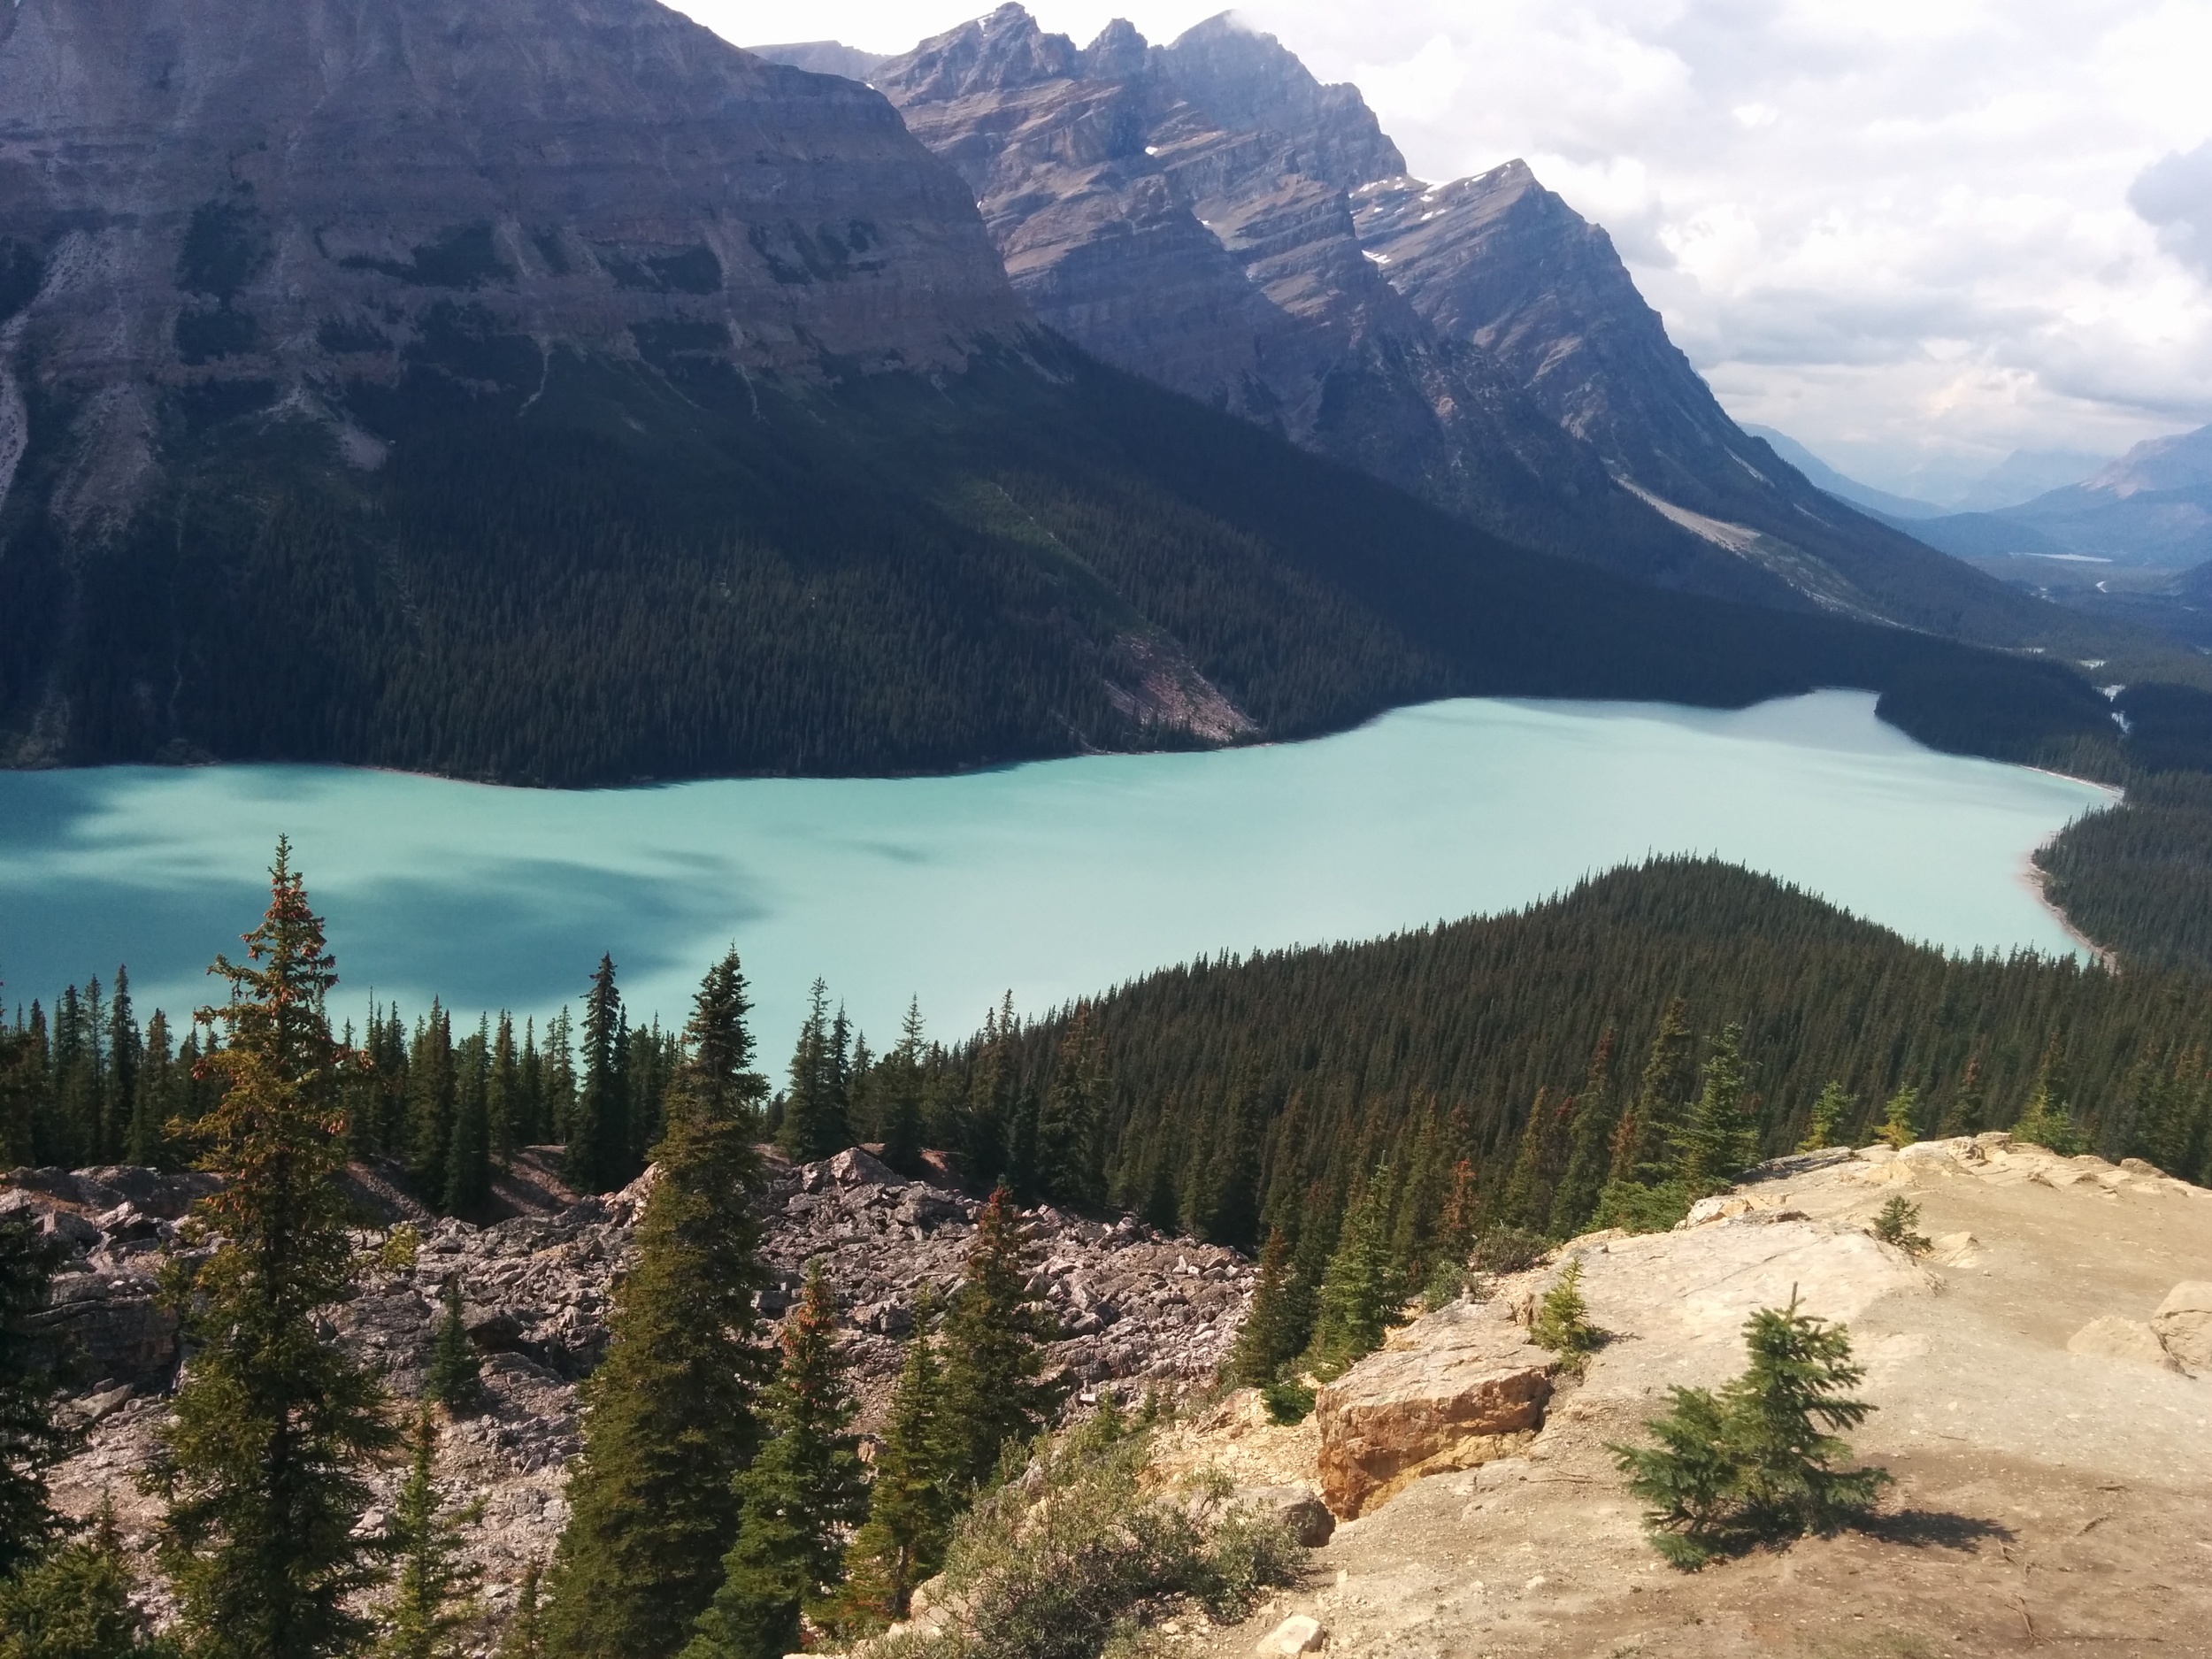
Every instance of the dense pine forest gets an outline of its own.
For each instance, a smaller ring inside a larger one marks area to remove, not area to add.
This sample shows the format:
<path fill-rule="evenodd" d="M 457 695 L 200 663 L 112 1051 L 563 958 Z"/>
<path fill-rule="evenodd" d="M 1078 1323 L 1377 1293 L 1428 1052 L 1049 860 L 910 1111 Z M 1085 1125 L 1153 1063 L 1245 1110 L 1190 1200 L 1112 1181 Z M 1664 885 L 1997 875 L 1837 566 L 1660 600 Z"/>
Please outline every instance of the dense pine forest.
<path fill-rule="evenodd" d="M 1310 735 L 1424 697 L 1481 694 L 1657 698 L 1722 706 L 1833 684 L 1879 690 L 1886 717 L 1938 746 L 2026 760 L 2116 750 L 2107 707 L 2070 667 L 1819 614 L 1776 614 L 1650 588 L 1583 564 L 1525 552 L 1240 422 L 1102 367 L 1041 337 L 1029 357 L 983 362 L 942 387 L 894 374 L 810 388 L 744 379 L 664 330 L 628 365 L 554 354 L 449 307 L 390 383 L 351 388 L 349 415 L 384 447 L 373 470 L 346 465 L 326 426 L 268 413 L 272 388 L 227 384 L 178 396 L 164 427 L 174 487 L 112 546 L 66 557 L 45 500 L 69 411 L 41 409 L 0 529 L 0 728 L 27 757 L 72 762 L 206 757 L 344 761 L 549 786 L 745 772 L 897 772 L 1189 740 L 1109 689 L 1140 684 L 1138 653 L 1179 650 L 1271 738 Z"/>
<path fill-rule="evenodd" d="M 2191 1179 L 2212 1179 L 2212 997 L 2200 976 L 2144 962 L 2122 974 L 2032 954 L 1959 958 L 1912 944 L 1771 879 L 1708 860 L 1664 859 L 1597 878 L 1530 910 L 1356 944 L 1194 963 L 1159 972 L 1042 1020 L 1024 1022 L 1010 1003 L 956 1045 L 929 1041 L 918 1010 L 874 1049 L 819 986 L 764 1110 L 763 1130 L 802 1160 L 864 1141 L 910 1171 L 927 1147 L 952 1152 L 972 1183 L 1087 1210 L 1110 1204 L 1216 1240 L 1253 1248 L 1268 1225 L 1337 1215 L 1364 1173 L 1386 1162 L 1405 1179 L 1407 1237 L 1434 1229 L 1458 1179 L 1471 1216 L 1562 1236 L 1591 1221 L 1602 1187 L 1657 1154 L 1619 1152 L 1625 1118 L 1656 1147 L 1697 1097 L 1702 1069 L 1724 1038 L 1740 1053 L 1748 1152 L 1770 1156 L 1802 1143 L 1820 1107 L 1823 1141 L 1863 1141 L 1885 1126 L 1901 1091 L 1916 1133 L 2009 1127 L 2039 1095 L 2107 1156 L 2140 1156 Z M 682 1052 L 676 1034 L 624 1010 L 616 964 L 602 959 L 578 1004 L 548 1019 L 383 1008 L 342 1038 L 366 1059 L 342 1084 L 350 1156 L 381 1160 L 433 1209 L 465 1217 L 483 1213 L 495 1173 L 523 1146 L 557 1144 L 578 1190 L 611 1191 L 641 1173 L 662 1133 Z M 156 1011 L 142 1026 L 121 972 L 18 1009 L 0 1028 L 0 1133 L 14 1163 L 177 1162 L 180 1133 L 211 1107 L 215 1029 Z"/>

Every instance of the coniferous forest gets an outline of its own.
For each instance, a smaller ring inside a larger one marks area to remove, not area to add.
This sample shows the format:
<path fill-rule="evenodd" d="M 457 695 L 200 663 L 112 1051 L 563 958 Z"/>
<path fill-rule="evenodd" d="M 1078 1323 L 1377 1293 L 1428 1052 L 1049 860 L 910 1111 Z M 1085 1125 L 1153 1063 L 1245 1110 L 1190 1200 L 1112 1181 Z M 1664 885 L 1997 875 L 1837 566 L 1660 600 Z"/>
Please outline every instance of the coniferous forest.
<path fill-rule="evenodd" d="M 351 415 L 388 448 L 372 472 L 347 466 L 326 427 L 267 415 L 268 387 L 226 382 L 181 395 L 169 413 L 173 484 L 111 546 L 69 557 L 42 509 L 67 411 L 41 411 L 8 508 L 9 560 L 0 566 L 0 733 L 58 762 L 210 758 L 340 761 L 557 787 L 747 772 L 902 772 L 1189 740 L 1130 700 L 1152 652 L 1180 654 L 1270 738 L 1337 730 L 1392 705 L 1456 694 L 1656 698 L 1724 707 L 1828 685 L 1880 691 L 1886 717 L 1937 746 L 2016 759 L 2113 758 L 2121 742 L 2101 697 L 2062 664 L 1816 612 L 1774 613 L 1651 588 L 1577 562 L 1526 552 L 1244 424 L 1038 340 L 1036 361 L 980 362 L 946 388 L 898 375 L 811 391 L 749 382 L 672 334 L 650 334 L 631 365 L 554 355 L 449 306 L 390 385 L 351 388 Z M 62 749 L 32 742 L 42 709 L 69 709 Z"/>

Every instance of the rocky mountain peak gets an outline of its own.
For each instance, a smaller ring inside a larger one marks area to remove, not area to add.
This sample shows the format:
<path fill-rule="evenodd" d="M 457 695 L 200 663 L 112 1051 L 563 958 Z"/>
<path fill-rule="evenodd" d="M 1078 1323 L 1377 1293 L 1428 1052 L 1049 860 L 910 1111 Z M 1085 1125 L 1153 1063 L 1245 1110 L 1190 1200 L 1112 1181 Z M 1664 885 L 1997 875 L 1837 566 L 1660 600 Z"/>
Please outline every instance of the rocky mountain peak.
<path fill-rule="evenodd" d="M 1157 55 L 1183 96 L 1227 129 L 1257 129 L 1287 141 L 1295 155 L 1296 170 L 1343 189 L 1405 173 L 1405 158 L 1383 131 L 1355 85 L 1321 83 L 1275 36 L 1251 30 L 1226 11 L 1190 28 Z"/>
<path fill-rule="evenodd" d="M 1022 5 L 1008 3 L 985 17 L 921 42 L 910 52 L 891 61 L 884 72 L 886 85 L 896 84 L 902 100 L 940 102 L 1031 87 L 1076 76 L 1083 71 L 1082 57 L 1068 35 L 1046 33 Z"/>

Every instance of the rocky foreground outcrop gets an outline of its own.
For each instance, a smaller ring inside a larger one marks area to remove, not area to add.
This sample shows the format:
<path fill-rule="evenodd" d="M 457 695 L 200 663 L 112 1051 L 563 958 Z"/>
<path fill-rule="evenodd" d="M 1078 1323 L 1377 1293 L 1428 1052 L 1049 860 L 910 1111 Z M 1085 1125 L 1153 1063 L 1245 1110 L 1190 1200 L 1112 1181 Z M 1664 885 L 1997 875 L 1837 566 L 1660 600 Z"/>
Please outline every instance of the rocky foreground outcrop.
<path fill-rule="evenodd" d="M 1173 1448 L 1183 1467 L 1214 1462 L 1238 1482 L 1327 1486 L 1342 1516 L 1304 1590 L 1279 1598 L 1239 1628 L 1186 1637 L 1184 1652 L 1245 1656 L 1295 1617 L 1302 1640 L 1338 1651 L 1582 1659 L 1592 1654 L 1672 1659 L 1790 1655 L 2211 1653 L 2212 1370 L 2201 1363 L 2212 1316 L 2212 1194 L 2137 1164 L 2061 1156 L 1995 1136 L 1811 1154 L 1767 1164 L 1670 1233 L 1583 1237 L 1530 1273 L 1496 1283 L 1491 1300 L 1417 1320 L 1330 1389 L 1314 1419 L 1292 1430 L 1269 1426 L 1252 1396 L 1227 1400 Z M 1849 1437 L 1859 1457 L 1887 1468 L 1897 1481 L 1875 1525 L 1683 1575 L 1662 1565 L 1644 1540 L 1608 1443 L 1639 1440 L 1674 1386 L 1716 1386 L 1743 1367 L 1743 1320 L 1795 1294 L 1809 1312 L 1847 1325 L 1875 1414 Z M 1553 1372 L 1533 1433 L 1501 1411 L 1488 1441 L 1437 1456 L 1478 1419 L 1452 1414 L 1513 1372 L 1517 1325 L 1570 1256 L 1579 1261 L 1591 1320 L 1609 1335 L 1580 1379 Z M 1870 1235 L 1875 1213 L 1899 1194 L 1918 1206 L 1930 1249 L 1911 1254 Z"/>
<path fill-rule="evenodd" d="M 545 1558 L 564 1521 L 566 1465 L 580 1448 L 578 1386 L 604 1353 L 610 1302 L 651 1175 L 621 1192 L 481 1226 L 421 1217 L 365 1171 L 356 1171 L 365 1199 L 386 1205 L 388 1225 L 359 1234 L 367 1268 L 353 1296 L 332 1313 L 334 1337 L 380 1366 L 399 1394 L 420 1390 L 446 1281 L 458 1278 L 468 1329 L 483 1359 L 484 1404 L 450 1425 L 441 1450 L 441 1473 L 453 1492 L 483 1498 L 486 1514 L 472 1541 L 495 1612 L 509 1605 L 526 1564 Z M 58 1472 L 55 1489 L 64 1507 L 81 1515 L 112 1499 L 129 1542 L 143 1545 L 159 1511 L 134 1485 L 166 1412 L 180 1356 L 176 1321 L 157 1302 L 152 1275 L 204 1177 L 106 1168 L 14 1171 L 0 1193 L 0 1211 L 29 1210 L 71 1250 L 45 1323 L 81 1358 L 67 1410 L 90 1431 L 83 1449 Z M 887 1394 L 918 1293 L 943 1296 L 957 1281 L 980 1205 L 959 1189 L 902 1179 L 859 1148 L 796 1168 L 772 1158 L 762 1199 L 769 1282 L 761 1300 L 772 1318 L 789 1305 L 810 1259 L 825 1262 L 844 1309 L 845 1340 L 871 1425 Z M 1076 1407 L 1103 1387 L 1179 1394 L 1210 1379 L 1233 1335 L 1250 1288 L 1251 1265 L 1234 1251 L 1164 1236 L 1133 1221 L 1101 1222 L 1039 1208 L 1024 1213 L 1038 1263 L 1033 1283 L 1065 1334 L 1048 1353 L 1075 1384 Z"/>

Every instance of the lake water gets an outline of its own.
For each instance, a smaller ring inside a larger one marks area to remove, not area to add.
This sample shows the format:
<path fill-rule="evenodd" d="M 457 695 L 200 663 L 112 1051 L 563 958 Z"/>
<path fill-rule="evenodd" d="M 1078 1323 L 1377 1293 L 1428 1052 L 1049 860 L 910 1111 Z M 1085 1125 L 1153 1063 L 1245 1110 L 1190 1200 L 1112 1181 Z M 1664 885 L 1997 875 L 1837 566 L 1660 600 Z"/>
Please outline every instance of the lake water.
<path fill-rule="evenodd" d="M 2106 792 L 2055 775 L 1931 753 L 1875 719 L 1871 695 L 1831 691 L 1732 712 L 1641 704 L 1455 701 L 1395 711 L 1355 732 L 1312 742 L 1199 754 L 1087 757 L 941 779 L 724 780 L 583 794 L 517 790 L 334 767 L 252 766 L 0 773 L 0 972 L 12 1004 L 128 963 L 140 1015 L 206 1000 L 205 964 L 257 918 L 274 839 L 288 833 L 338 959 L 344 1010 L 358 1011 L 371 988 L 412 1013 L 437 992 L 454 1008 L 544 1012 L 579 995 L 602 950 L 612 952 L 632 1010 L 680 1021 L 703 965 L 734 940 L 755 989 L 764 1057 L 780 1068 L 817 975 L 880 1046 L 913 995 L 938 1035 L 964 1034 L 1006 989 L 1027 1012 L 1198 954 L 1365 937 L 1441 918 L 1513 909 L 1647 852 L 1709 852 L 1793 880 L 1859 914 L 1951 949 L 2075 948 L 2024 879 L 2026 854 Z"/>

